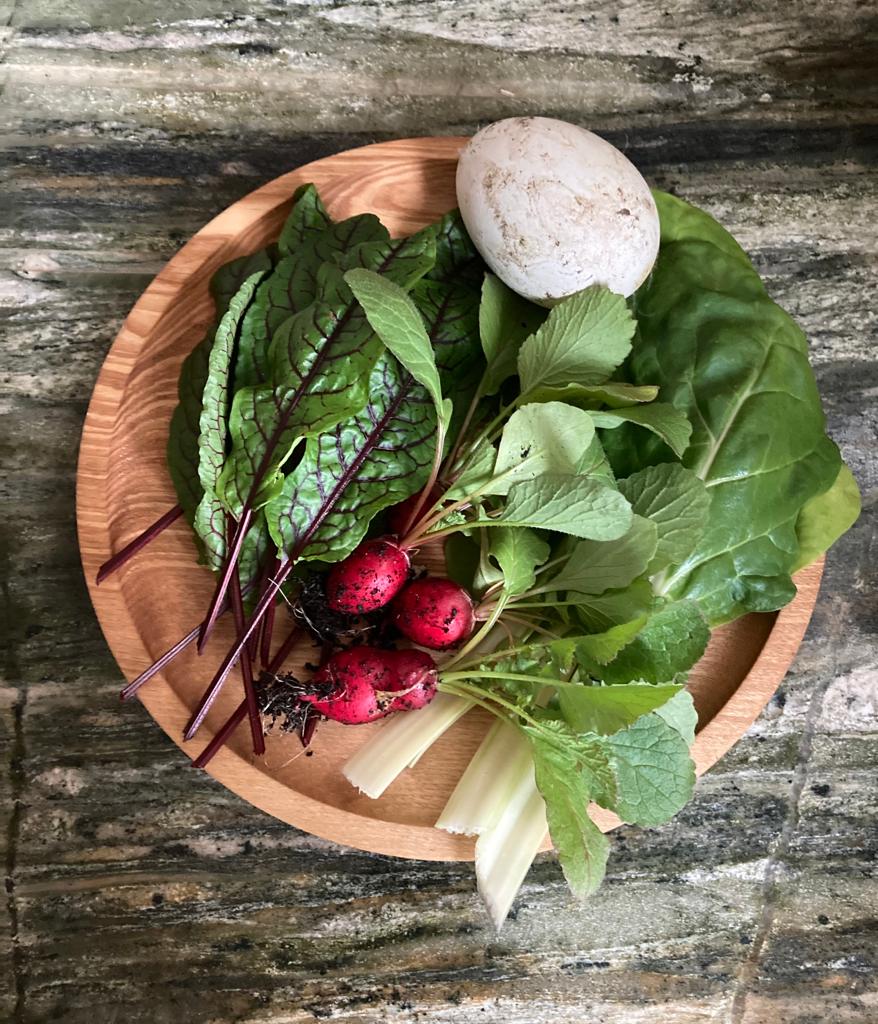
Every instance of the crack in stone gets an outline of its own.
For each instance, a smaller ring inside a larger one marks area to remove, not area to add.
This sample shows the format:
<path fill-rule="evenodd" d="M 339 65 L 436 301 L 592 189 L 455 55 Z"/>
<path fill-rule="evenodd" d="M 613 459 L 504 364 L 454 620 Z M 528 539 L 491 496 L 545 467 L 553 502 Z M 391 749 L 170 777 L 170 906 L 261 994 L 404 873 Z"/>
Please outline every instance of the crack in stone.
<path fill-rule="evenodd" d="M 22 688 L 13 707 L 13 717 L 14 731 L 9 760 L 9 774 L 11 786 L 12 807 L 7 827 L 5 866 L 5 884 L 12 950 L 11 967 L 15 997 L 12 1024 L 21 1024 L 24 1020 L 26 989 L 26 972 L 24 960 L 24 951 L 19 941 L 18 914 L 15 886 L 15 874 L 18 836 L 23 803 L 22 798 L 24 786 L 24 739 L 23 718 L 27 692 Z"/>
<path fill-rule="evenodd" d="M 807 780 L 814 738 L 828 691 L 836 675 L 836 664 L 814 694 L 806 715 L 790 792 L 789 808 L 773 848 L 769 854 L 762 885 L 762 909 L 750 950 L 738 973 L 728 1017 L 728 1024 L 744 1024 L 747 1000 L 757 973 L 765 947 L 774 925 L 778 896 L 778 877 L 783 869 L 783 861 L 789 850 L 791 839 L 799 821 L 800 800 Z"/>

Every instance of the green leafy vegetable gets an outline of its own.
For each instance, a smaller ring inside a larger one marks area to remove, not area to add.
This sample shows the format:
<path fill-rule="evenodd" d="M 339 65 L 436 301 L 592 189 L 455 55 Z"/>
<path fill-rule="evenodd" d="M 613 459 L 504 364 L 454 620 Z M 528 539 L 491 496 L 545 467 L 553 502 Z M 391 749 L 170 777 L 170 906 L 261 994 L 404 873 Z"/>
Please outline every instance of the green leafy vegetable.
<path fill-rule="evenodd" d="M 678 601 L 655 612 L 634 640 L 621 651 L 617 657 L 604 668 L 601 677 L 609 684 L 619 684 L 639 680 L 651 683 L 671 682 L 691 668 L 704 652 L 710 636 L 710 630 L 697 604 L 691 601 Z"/>
<path fill-rule="evenodd" d="M 265 508 L 270 531 L 278 547 L 291 558 L 332 562 L 345 557 L 358 545 L 375 513 L 406 498 L 425 485 L 435 450 L 436 420 L 434 405 L 425 390 L 411 381 L 392 355 L 386 354 L 377 361 L 368 382 L 369 401 L 363 410 L 326 433 L 308 440 L 302 460 L 286 478 L 282 492 Z"/>
<path fill-rule="evenodd" d="M 824 417 L 807 353 L 807 341 L 790 317 L 769 299 L 758 275 L 729 236 L 704 213 L 657 192 L 663 239 L 658 261 L 649 280 L 635 296 L 640 333 L 630 363 L 635 383 L 660 384 L 663 398 L 688 416 L 694 431 L 682 462 L 706 483 L 711 502 L 708 525 L 694 551 L 663 577 L 662 591 L 672 597 L 696 599 L 713 625 L 752 610 L 768 610 L 785 604 L 794 592 L 789 576 L 798 563 L 799 543 L 797 524 L 804 505 L 829 489 L 838 476 L 841 464 L 837 449 L 825 434 Z M 638 444 L 624 428 L 615 431 L 609 451 L 616 465 L 670 461 L 671 452 Z M 847 511 L 838 522 L 851 518 Z"/>
<path fill-rule="evenodd" d="M 315 218 L 311 229 L 295 228 L 302 237 L 301 245 L 279 261 L 272 274 L 263 281 L 242 323 L 236 372 L 236 384 L 238 388 L 264 383 L 270 378 L 269 349 L 273 335 L 289 318 L 309 307 L 318 297 L 320 268 L 328 262 L 334 262 L 365 242 L 389 242 L 389 234 L 374 215 L 363 214 L 333 225 L 326 219 Z M 295 203 L 288 224 L 298 218 L 300 203 Z"/>
<path fill-rule="evenodd" d="M 341 270 L 325 264 L 321 271 L 321 299 L 283 324 L 271 344 L 272 384 L 238 390 L 233 403 L 229 425 L 233 448 L 225 463 L 219 493 L 229 510 L 238 517 L 246 507 L 257 507 L 273 499 L 282 483 L 278 474 L 298 441 L 328 430 L 363 406 L 368 396 L 369 373 L 383 347 L 343 279 Z M 410 286 L 432 266 L 435 255 L 435 237 L 430 230 L 399 242 L 358 245 L 354 259 L 369 264 L 404 286 Z"/>
<path fill-rule="evenodd" d="M 829 489 L 811 499 L 803 506 L 796 524 L 796 531 L 799 548 L 797 556 L 792 566 L 792 572 L 810 564 L 823 554 L 842 535 L 849 529 L 858 518 L 861 508 L 861 500 L 859 490 L 853 475 L 846 465 L 842 465 L 835 480 Z"/>
<path fill-rule="evenodd" d="M 442 388 L 433 347 L 418 308 L 404 290 L 390 280 L 366 269 L 354 269 L 345 273 L 345 280 L 365 312 L 370 325 L 386 346 L 417 382 L 425 388 L 434 402 L 443 437 L 449 423 L 452 409 L 451 401 L 442 397 Z"/>
<path fill-rule="evenodd" d="M 483 487 L 483 493 L 502 495 L 508 493 L 510 487 L 519 481 L 532 480 L 546 473 L 574 475 L 594 435 L 594 428 L 589 414 L 558 402 L 541 404 L 528 404 L 513 413 L 503 430 L 494 467 L 494 480 Z"/>
<path fill-rule="evenodd" d="M 576 614 L 586 627 L 596 632 L 602 632 L 638 619 L 652 611 L 656 599 L 650 583 L 644 579 L 637 579 L 629 587 L 608 591 L 600 595 L 578 595 Z"/>
<path fill-rule="evenodd" d="M 639 425 L 651 431 L 659 437 L 678 457 L 682 457 L 688 445 L 692 432 L 692 427 L 686 416 L 671 405 L 659 403 L 652 403 L 607 411 L 591 412 L 596 427 L 612 429 L 627 422 Z"/>
<path fill-rule="evenodd" d="M 656 386 L 646 385 L 638 386 L 622 382 L 608 382 L 594 385 L 571 384 L 561 387 L 539 387 L 529 393 L 529 401 L 560 401 L 587 409 L 595 409 L 604 404 L 611 409 L 622 409 L 644 402 L 653 402 L 657 396 L 659 390 Z"/>
<path fill-rule="evenodd" d="M 679 733 L 689 747 L 694 741 L 698 717 L 691 694 L 686 690 L 682 690 L 669 701 L 656 709 L 656 714 Z"/>
<path fill-rule="evenodd" d="M 649 519 L 657 527 L 657 549 L 647 571 L 654 573 L 670 564 L 682 562 L 692 551 L 705 529 L 709 512 L 710 499 L 704 484 L 695 474 L 676 463 L 664 463 L 643 470 L 619 482 L 619 489 L 631 504 L 635 514 Z"/>
<path fill-rule="evenodd" d="M 581 899 L 596 891 L 603 879 L 609 852 L 609 842 L 588 815 L 588 806 L 591 794 L 583 774 L 578 768 L 576 758 L 554 745 L 543 740 L 540 735 L 528 730 L 532 746 L 537 786 L 546 802 L 546 815 L 553 843 L 558 853 L 559 861 L 571 891 Z"/>
<path fill-rule="evenodd" d="M 491 530 L 489 540 L 489 555 L 498 565 L 506 594 L 515 596 L 533 588 L 536 578 L 536 568 L 546 562 L 551 552 L 549 544 L 533 531 L 525 528 L 506 528 Z"/>
<path fill-rule="evenodd" d="M 481 303 L 479 307 L 479 332 L 487 366 L 482 385 L 482 394 L 489 396 L 495 394 L 506 380 L 518 372 L 517 365 L 519 351 L 524 340 L 538 328 L 545 318 L 545 312 L 517 295 L 495 276 L 486 273 L 482 287 Z"/>
<path fill-rule="evenodd" d="M 593 732 L 609 736 L 632 724 L 643 715 L 661 708 L 682 690 L 680 686 L 671 684 L 656 686 L 634 683 L 624 686 L 585 685 L 561 688 L 558 695 L 561 710 L 565 720 L 577 732 Z"/>
<path fill-rule="evenodd" d="M 554 307 L 543 325 L 523 343 L 519 352 L 518 366 L 522 395 L 541 388 L 563 388 L 571 384 L 590 385 L 603 383 L 622 362 L 630 351 L 635 322 L 623 298 L 602 287 L 597 286 L 585 290 Z"/>
<path fill-rule="evenodd" d="M 606 741 L 611 751 L 611 760 L 617 784 L 616 798 L 611 807 L 625 822 L 644 825 L 658 825 L 671 818 L 690 800 L 695 780 L 694 766 L 689 754 L 688 745 L 677 730 L 657 714 L 643 716 L 630 726 L 611 735 Z"/>
<path fill-rule="evenodd" d="M 618 490 L 591 478 L 547 473 L 535 479 L 516 483 L 510 489 L 506 505 L 501 515 L 496 520 L 486 519 L 477 521 L 477 526 L 518 526 L 547 529 L 582 538 L 600 540 L 611 540 L 623 535 L 631 526 L 632 516 L 629 505 Z"/>
<path fill-rule="evenodd" d="M 656 525 L 650 520 L 635 514 L 628 532 L 618 539 L 606 541 L 585 540 L 578 543 L 558 573 L 545 585 L 546 589 L 575 592 L 594 595 L 601 594 L 608 590 L 626 587 L 645 572 L 656 551 L 657 539 Z"/>
<path fill-rule="evenodd" d="M 647 614 L 642 614 L 626 622 L 611 626 L 602 632 L 597 632 L 577 639 L 574 650 L 578 664 L 599 679 L 602 673 L 599 666 L 604 666 L 615 658 L 621 650 L 631 642 L 643 628 L 647 621 Z"/>

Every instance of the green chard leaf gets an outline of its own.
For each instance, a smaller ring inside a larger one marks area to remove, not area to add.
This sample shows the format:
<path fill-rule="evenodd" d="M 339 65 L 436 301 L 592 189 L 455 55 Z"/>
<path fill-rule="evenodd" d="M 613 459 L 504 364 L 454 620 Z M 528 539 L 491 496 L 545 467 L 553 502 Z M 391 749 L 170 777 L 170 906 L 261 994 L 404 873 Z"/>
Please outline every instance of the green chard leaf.
<path fill-rule="evenodd" d="M 601 594 L 608 590 L 626 587 L 645 572 L 656 551 L 657 533 L 655 523 L 638 515 L 634 515 L 628 532 L 619 538 L 607 541 L 584 540 L 577 543 L 563 566 L 544 586 L 557 591 L 570 591 L 594 595 Z"/>
<path fill-rule="evenodd" d="M 494 479 L 483 487 L 483 493 L 501 495 L 506 494 L 515 483 L 534 479 L 548 473 L 571 475 L 575 474 L 594 436 L 594 427 L 588 413 L 557 402 L 541 404 L 528 404 L 514 412 L 506 424 L 502 434 L 493 471 Z"/>
<path fill-rule="evenodd" d="M 325 264 L 319 273 L 321 297 L 311 306 L 284 323 L 271 342 L 272 384 L 238 390 L 233 401 L 229 425 L 232 447 L 223 471 L 219 495 L 237 518 L 246 503 L 257 507 L 273 499 L 281 485 L 280 470 L 299 441 L 326 431 L 363 407 L 369 395 L 369 374 L 384 347 L 344 281 L 342 269 Z M 376 266 L 394 281 L 408 287 L 432 266 L 436 248 L 432 232 L 426 231 L 408 239 L 390 243 L 366 243 L 355 248 L 354 260 Z"/>
<path fill-rule="evenodd" d="M 487 273 L 484 278 L 478 315 L 479 332 L 487 366 L 481 388 L 482 394 L 488 396 L 495 395 L 504 382 L 518 372 L 518 354 L 524 340 L 542 324 L 547 315 L 545 310 L 527 301 L 507 287 L 500 279 Z"/>
<path fill-rule="evenodd" d="M 345 273 L 345 280 L 362 307 L 372 328 L 384 344 L 414 379 L 426 389 L 434 403 L 443 437 L 448 427 L 452 409 L 451 401 L 443 398 L 440 378 L 433 346 L 418 308 L 406 292 L 392 281 L 366 269 L 354 269 Z"/>
<path fill-rule="evenodd" d="M 707 524 L 710 501 L 708 493 L 703 483 L 695 474 L 676 463 L 665 463 L 642 470 L 619 482 L 619 489 L 631 504 L 635 514 L 648 518 L 657 527 L 657 549 L 647 571 L 652 574 L 669 565 L 682 562 L 694 549 Z"/>
<path fill-rule="evenodd" d="M 507 503 L 500 516 L 494 519 L 480 519 L 475 526 L 513 526 L 547 529 L 587 539 L 610 540 L 622 535 L 630 529 L 632 518 L 630 507 L 618 490 L 594 478 L 547 473 L 535 479 L 516 483 L 510 488 Z"/>
<path fill-rule="evenodd" d="M 570 385 L 592 385 L 604 383 L 630 352 L 635 323 L 624 298 L 596 285 L 574 295 L 555 306 L 542 326 L 522 344 L 518 358 L 518 368 L 522 394 L 545 388 L 564 388 Z"/>
<path fill-rule="evenodd" d="M 811 499 L 803 506 L 796 524 L 796 528 L 799 550 L 792 567 L 793 572 L 812 563 L 855 523 L 861 510 L 861 499 L 857 483 L 848 467 L 843 463 L 835 480 L 829 489 Z"/>
<path fill-rule="evenodd" d="M 828 491 L 842 466 L 837 448 L 826 435 L 824 418 L 804 336 L 789 316 L 768 298 L 760 278 L 734 241 L 708 215 L 657 192 L 663 239 L 654 272 L 634 297 L 640 331 L 629 365 L 634 383 L 660 385 L 663 399 L 685 414 L 694 428 L 682 463 L 704 481 L 710 496 L 710 513 L 706 529 L 693 552 L 664 576 L 660 589 L 670 597 L 696 599 L 713 626 L 745 613 L 781 607 L 795 592 L 789 576 L 797 564 L 800 545 L 797 529 L 801 511 L 811 499 Z M 608 452 L 620 476 L 649 464 L 671 461 L 672 455 L 664 445 L 644 445 L 625 427 L 620 427 L 608 437 Z"/>
<path fill-rule="evenodd" d="M 609 842 L 588 815 L 588 806 L 592 795 L 584 773 L 579 769 L 576 758 L 554 744 L 545 740 L 537 731 L 525 728 L 531 743 L 534 761 L 536 783 L 545 801 L 549 831 L 567 882 L 574 895 L 582 899 L 593 893 L 603 880 L 609 851 Z M 600 750 L 596 756 L 600 762 Z"/>
<path fill-rule="evenodd" d="M 623 686 L 586 685 L 560 688 L 558 694 L 560 708 L 566 722 L 577 732 L 593 732 L 602 735 L 611 735 L 631 725 L 642 716 L 667 706 L 683 688 L 679 685 L 669 684 L 655 686 L 641 683 L 633 683 Z"/>
<path fill-rule="evenodd" d="M 691 600 L 672 603 L 654 613 L 641 631 L 602 671 L 601 678 L 609 684 L 621 684 L 637 681 L 657 684 L 675 681 L 689 670 L 703 654 L 710 636 L 709 627 L 697 604 Z"/>
<path fill-rule="evenodd" d="M 435 450 L 436 424 L 435 408 L 425 389 L 415 384 L 388 352 L 380 357 L 368 380 L 369 401 L 359 413 L 318 436 L 308 439 L 301 462 L 286 477 L 282 492 L 267 505 L 266 514 L 273 539 L 289 558 L 335 562 L 349 554 L 364 536 L 371 518 L 384 508 L 394 505 L 418 491 L 426 483 Z"/>
<path fill-rule="evenodd" d="M 688 445 L 692 432 L 692 426 L 686 416 L 671 404 L 654 403 L 610 410 L 595 411 L 591 413 L 596 427 L 607 429 L 613 429 L 627 422 L 641 426 L 658 436 L 673 452 L 677 457 L 682 457 Z"/>

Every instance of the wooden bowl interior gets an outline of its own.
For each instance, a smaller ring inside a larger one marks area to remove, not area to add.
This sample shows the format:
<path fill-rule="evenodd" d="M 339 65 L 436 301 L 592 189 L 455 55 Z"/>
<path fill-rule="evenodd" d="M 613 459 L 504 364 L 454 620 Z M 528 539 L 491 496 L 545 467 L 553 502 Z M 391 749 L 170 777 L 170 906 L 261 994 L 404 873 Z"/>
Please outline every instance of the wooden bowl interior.
<path fill-rule="evenodd" d="M 201 337 L 214 316 L 207 283 L 218 266 L 277 237 L 295 187 L 313 180 L 334 219 L 375 211 L 395 235 L 409 233 L 433 221 L 455 205 L 454 170 L 461 139 L 416 139 L 370 146 L 318 161 L 272 182 L 232 206 L 199 232 L 156 278 L 133 309 L 108 356 L 95 389 L 83 436 L 78 479 L 78 519 L 84 568 L 105 636 L 129 680 L 199 622 L 212 591 L 213 577 L 196 563 L 189 528 L 179 521 L 98 589 L 93 583 L 97 567 L 176 502 L 165 464 L 165 448 L 181 361 Z M 310 757 L 293 736 L 271 735 L 264 759 L 253 758 L 245 725 L 209 766 L 212 774 L 242 797 L 282 819 L 321 836 L 377 852 L 430 859 L 471 859 L 473 841 L 431 828 L 484 732 L 486 715 L 473 711 L 451 730 L 377 802 L 358 794 L 341 775 L 340 766 L 377 726 L 348 728 L 321 724 Z M 740 737 L 776 688 L 796 650 L 813 607 L 820 575 L 819 565 L 801 574 L 799 598 L 779 615 L 749 616 L 715 633 L 706 656 L 692 673 L 691 686 L 699 712 L 700 729 L 693 754 L 702 772 Z M 195 742 L 182 744 L 182 728 L 232 636 L 230 623 L 222 620 L 204 657 L 188 650 L 141 691 L 143 703 L 166 732 L 191 756 L 199 752 L 241 699 L 241 682 L 232 675 Z M 612 815 L 601 815 L 604 828 L 616 823 Z M 308 660 L 308 651 L 298 653 L 297 662 Z"/>

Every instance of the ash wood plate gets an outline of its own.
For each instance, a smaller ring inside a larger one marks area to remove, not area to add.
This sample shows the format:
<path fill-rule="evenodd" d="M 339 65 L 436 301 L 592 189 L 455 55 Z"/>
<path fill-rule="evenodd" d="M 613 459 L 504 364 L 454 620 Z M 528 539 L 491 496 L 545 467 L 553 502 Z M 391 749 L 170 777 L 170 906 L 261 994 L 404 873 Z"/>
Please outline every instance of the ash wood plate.
<path fill-rule="evenodd" d="M 296 186 L 314 181 L 333 218 L 376 212 L 394 235 L 407 234 L 435 220 L 455 205 L 454 170 L 463 138 L 427 138 L 376 144 L 316 161 L 266 184 L 226 210 L 199 231 L 155 278 L 129 314 L 102 367 L 86 417 L 77 475 L 77 521 L 83 566 L 94 606 L 111 651 L 129 680 L 199 622 L 212 592 L 212 576 L 196 563 L 188 525 L 179 521 L 99 588 L 93 583 L 100 564 L 176 503 L 164 456 L 180 364 L 213 319 L 207 282 L 220 265 L 277 237 Z M 342 776 L 339 767 L 378 725 L 346 728 L 328 722 L 319 728 L 311 757 L 304 757 L 297 738 L 270 735 L 264 758 L 253 758 L 246 723 L 208 766 L 211 774 L 239 796 L 272 815 L 320 837 L 377 853 L 432 860 L 473 859 L 473 841 L 431 827 L 485 730 L 484 713 L 471 711 L 377 802 L 358 794 Z M 691 685 L 701 724 L 692 751 L 699 774 L 707 770 L 743 735 L 776 690 L 798 649 L 815 605 L 823 561 L 797 574 L 798 597 L 778 614 L 752 615 L 715 632 L 705 656 L 692 672 Z M 143 704 L 168 735 L 191 757 L 202 749 L 240 700 L 241 682 L 233 673 L 195 741 L 183 743 L 182 729 L 231 638 L 231 623 L 220 619 L 213 641 L 200 659 L 191 648 L 139 692 Z M 618 823 L 614 816 L 600 811 L 597 818 L 605 831 Z"/>

